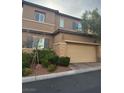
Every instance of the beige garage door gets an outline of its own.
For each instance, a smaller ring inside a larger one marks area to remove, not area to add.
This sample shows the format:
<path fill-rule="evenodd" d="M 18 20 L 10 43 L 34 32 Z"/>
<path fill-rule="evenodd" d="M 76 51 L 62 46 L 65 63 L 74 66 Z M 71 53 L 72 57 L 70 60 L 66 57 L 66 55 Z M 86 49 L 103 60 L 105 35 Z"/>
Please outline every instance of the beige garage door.
<path fill-rule="evenodd" d="M 71 59 L 71 63 L 75 63 L 88 62 L 96 62 L 96 46 L 94 45 L 90 45 L 78 44 L 74 44 L 68 43 L 67 46 L 67 57 L 68 55 Z"/>

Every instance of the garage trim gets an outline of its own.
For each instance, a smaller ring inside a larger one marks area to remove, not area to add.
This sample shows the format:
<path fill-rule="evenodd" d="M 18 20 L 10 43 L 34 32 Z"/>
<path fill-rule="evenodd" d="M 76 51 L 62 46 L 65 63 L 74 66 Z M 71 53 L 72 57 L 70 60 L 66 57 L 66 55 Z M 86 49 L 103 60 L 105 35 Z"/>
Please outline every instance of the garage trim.
<path fill-rule="evenodd" d="M 65 40 L 65 42 L 74 43 L 82 44 L 91 45 L 101 45 L 98 43 L 84 42 L 76 41 L 69 40 Z"/>

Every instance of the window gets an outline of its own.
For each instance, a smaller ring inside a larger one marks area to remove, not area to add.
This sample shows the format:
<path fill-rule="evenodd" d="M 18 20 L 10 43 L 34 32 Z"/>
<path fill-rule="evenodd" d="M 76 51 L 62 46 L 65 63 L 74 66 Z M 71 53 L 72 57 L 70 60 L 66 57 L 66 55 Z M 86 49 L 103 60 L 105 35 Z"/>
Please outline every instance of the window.
<path fill-rule="evenodd" d="M 73 29 L 78 31 L 82 31 L 82 24 L 80 22 L 76 23 L 78 22 L 74 22 L 73 25 Z"/>
<path fill-rule="evenodd" d="M 35 20 L 39 22 L 40 22 L 40 23 L 45 21 L 45 14 L 40 12 L 35 12 Z"/>
<path fill-rule="evenodd" d="M 64 26 L 64 19 L 60 18 L 60 25 L 59 26 L 63 28 Z"/>
<path fill-rule="evenodd" d="M 34 39 L 32 44 L 32 48 L 36 48 L 37 46 L 38 49 L 49 48 L 49 39 L 45 38 L 38 38 Z"/>
<path fill-rule="evenodd" d="M 22 47 L 25 48 L 36 48 L 37 46 L 38 49 L 49 48 L 49 40 L 50 39 L 37 36 L 33 36 L 29 35 L 27 37 L 23 39 L 22 43 Z"/>

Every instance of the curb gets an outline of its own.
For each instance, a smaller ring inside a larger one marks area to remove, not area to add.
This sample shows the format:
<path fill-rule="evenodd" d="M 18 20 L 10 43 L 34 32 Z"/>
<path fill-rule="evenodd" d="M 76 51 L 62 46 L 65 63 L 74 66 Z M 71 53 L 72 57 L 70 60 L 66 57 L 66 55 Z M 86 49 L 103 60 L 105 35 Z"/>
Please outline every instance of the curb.
<path fill-rule="evenodd" d="M 50 79 L 60 77 L 72 75 L 77 74 L 89 72 L 94 71 L 100 70 L 102 68 L 100 67 L 94 67 L 96 68 L 92 68 L 84 69 L 74 70 L 63 72 L 55 73 L 43 75 L 33 76 L 27 77 L 23 77 L 22 79 L 22 83 L 26 83 L 35 81 L 42 80 Z"/>

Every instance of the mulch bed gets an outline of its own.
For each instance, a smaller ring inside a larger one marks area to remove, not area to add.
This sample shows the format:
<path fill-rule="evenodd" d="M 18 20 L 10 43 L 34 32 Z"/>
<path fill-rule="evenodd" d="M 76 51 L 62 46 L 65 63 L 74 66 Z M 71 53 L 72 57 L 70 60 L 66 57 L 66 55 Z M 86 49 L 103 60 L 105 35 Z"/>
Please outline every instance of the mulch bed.
<path fill-rule="evenodd" d="M 39 64 L 35 66 L 35 70 L 33 67 L 32 70 L 33 71 L 32 75 L 29 76 L 40 75 L 49 74 L 52 72 L 48 72 L 47 68 L 45 68 L 40 64 Z M 57 66 L 57 69 L 53 72 L 52 73 L 54 73 L 63 72 L 71 70 L 69 67 Z"/>

